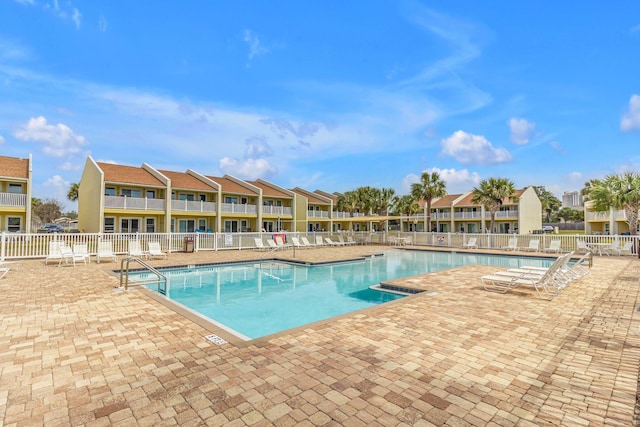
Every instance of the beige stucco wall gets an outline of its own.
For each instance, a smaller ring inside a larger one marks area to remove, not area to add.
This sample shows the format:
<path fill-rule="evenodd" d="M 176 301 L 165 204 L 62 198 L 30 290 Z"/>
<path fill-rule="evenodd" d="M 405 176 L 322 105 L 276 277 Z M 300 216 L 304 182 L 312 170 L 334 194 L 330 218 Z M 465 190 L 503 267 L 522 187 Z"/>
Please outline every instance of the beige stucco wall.
<path fill-rule="evenodd" d="M 528 187 L 522 194 L 520 197 L 519 207 L 518 234 L 528 234 L 535 230 L 540 230 L 542 227 L 542 208 L 541 203 L 533 187 Z"/>
<path fill-rule="evenodd" d="M 102 171 L 90 156 L 88 157 L 80 180 L 78 192 L 78 229 L 82 232 L 102 232 L 103 225 L 104 175 Z"/>

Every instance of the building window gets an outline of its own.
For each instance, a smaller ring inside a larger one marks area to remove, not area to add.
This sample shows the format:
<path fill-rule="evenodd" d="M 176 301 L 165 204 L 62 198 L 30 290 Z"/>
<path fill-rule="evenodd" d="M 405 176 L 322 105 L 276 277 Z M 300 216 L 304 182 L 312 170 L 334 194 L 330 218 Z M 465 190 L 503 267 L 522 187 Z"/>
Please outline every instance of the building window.
<path fill-rule="evenodd" d="M 198 231 L 205 232 L 206 230 L 206 219 L 198 219 Z"/>
<path fill-rule="evenodd" d="M 229 203 L 236 204 L 238 203 L 238 199 L 237 197 L 233 197 L 225 196 L 225 203 Z"/>
<path fill-rule="evenodd" d="M 122 218 L 121 221 L 121 227 L 120 232 L 123 233 L 136 233 L 140 231 L 140 222 L 139 218 Z"/>
<path fill-rule="evenodd" d="M 191 219 L 179 219 L 178 222 L 178 232 L 181 233 L 190 232 L 194 232 L 195 230 L 195 220 Z"/>
<path fill-rule="evenodd" d="M 21 224 L 22 222 L 22 218 L 20 217 L 8 217 L 7 220 L 7 231 L 12 232 L 17 232 L 21 230 L 22 228 Z"/>
<path fill-rule="evenodd" d="M 106 233 L 111 233 L 115 232 L 115 218 L 113 217 L 106 217 L 104 218 L 103 231 Z"/>
<path fill-rule="evenodd" d="M 246 231 L 250 231 L 249 229 L 249 225 L 247 220 L 242 220 L 241 223 L 241 231 L 246 232 Z"/>
<path fill-rule="evenodd" d="M 116 191 L 114 187 L 105 187 L 105 195 L 108 196 L 114 196 L 116 195 Z"/>
<path fill-rule="evenodd" d="M 207 201 L 206 200 L 206 194 L 200 194 L 199 196 L 199 200 L 203 202 Z"/>
<path fill-rule="evenodd" d="M 145 232 L 150 233 L 155 233 L 155 218 L 146 218 L 145 223 Z"/>
<path fill-rule="evenodd" d="M 179 200 L 195 201 L 195 197 L 194 194 L 187 194 L 181 193 L 183 194 L 179 194 Z"/>
<path fill-rule="evenodd" d="M 9 183 L 8 188 L 8 193 L 17 194 L 21 194 L 23 193 L 22 188 L 22 184 Z"/>
<path fill-rule="evenodd" d="M 146 193 L 146 197 L 149 199 L 155 199 L 155 190 L 147 190 Z"/>
<path fill-rule="evenodd" d="M 142 197 L 142 193 L 140 189 L 122 189 L 121 191 L 121 195 L 127 197 L 141 198 Z"/>
<path fill-rule="evenodd" d="M 172 218 L 170 222 L 170 232 L 175 232 L 175 219 Z"/>
<path fill-rule="evenodd" d="M 238 227 L 239 225 L 237 220 L 225 220 L 224 227 L 224 231 L 227 232 L 238 232 Z"/>

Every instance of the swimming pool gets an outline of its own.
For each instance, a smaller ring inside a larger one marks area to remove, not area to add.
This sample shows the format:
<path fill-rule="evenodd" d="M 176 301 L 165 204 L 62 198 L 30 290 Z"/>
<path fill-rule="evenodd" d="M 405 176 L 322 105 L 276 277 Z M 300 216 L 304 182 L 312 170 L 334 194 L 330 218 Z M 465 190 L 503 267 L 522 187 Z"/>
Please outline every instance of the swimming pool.
<path fill-rule="evenodd" d="M 461 253 L 397 250 L 385 251 L 384 256 L 373 256 L 363 260 L 326 265 L 312 266 L 275 261 L 251 262 L 245 263 L 161 269 L 168 280 L 166 297 L 213 321 L 244 340 L 253 339 L 397 299 L 404 295 L 369 289 L 382 281 L 471 264 L 483 264 L 504 267 L 518 267 L 525 265 L 549 266 L 553 261 L 548 259 Z M 131 280 L 143 279 L 149 275 L 145 272 L 130 272 Z M 157 291 L 156 285 L 149 285 L 149 289 Z"/>

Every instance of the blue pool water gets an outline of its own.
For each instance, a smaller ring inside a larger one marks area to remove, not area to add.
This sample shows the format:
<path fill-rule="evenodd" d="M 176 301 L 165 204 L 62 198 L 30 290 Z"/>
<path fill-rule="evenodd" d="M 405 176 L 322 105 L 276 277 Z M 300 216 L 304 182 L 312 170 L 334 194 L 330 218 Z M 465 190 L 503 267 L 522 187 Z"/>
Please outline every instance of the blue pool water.
<path fill-rule="evenodd" d="M 244 339 L 252 339 L 397 299 L 404 296 L 391 293 L 368 289 L 382 281 L 471 264 L 483 264 L 504 267 L 519 267 L 525 264 L 548 267 L 554 260 L 505 256 L 401 250 L 392 250 L 366 260 L 318 266 L 309 266 L 270 261 L 197 267 L 162 269 L 168 280 L 166 296 L 177 302 L 225 327 Z M 130 272 L 131 279 L 146 277 L 148 273 Z M 153 284 L 150 289 L 157 290 Z"/>

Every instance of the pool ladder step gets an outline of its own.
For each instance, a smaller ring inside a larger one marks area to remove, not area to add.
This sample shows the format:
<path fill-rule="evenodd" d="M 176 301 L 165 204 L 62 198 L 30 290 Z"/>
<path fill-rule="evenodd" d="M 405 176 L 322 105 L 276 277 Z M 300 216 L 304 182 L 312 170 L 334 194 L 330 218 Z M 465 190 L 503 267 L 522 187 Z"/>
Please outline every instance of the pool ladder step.
<path fill-rule="evenodd" d="M 129 266 L 131 262 L 136 262 L 156 276 L 157 280 L 150 280 L 136 281 L 136 285 L 150 284 L 157 282 L 158 290 L 161 294 L 166 295 L 167 284 L 167 280 L 166 276 L 141 259 L 133 256 L 127 256 L 121 261 L 120 278 L 120 287 L 127 290 L 129 285 Z"/>

